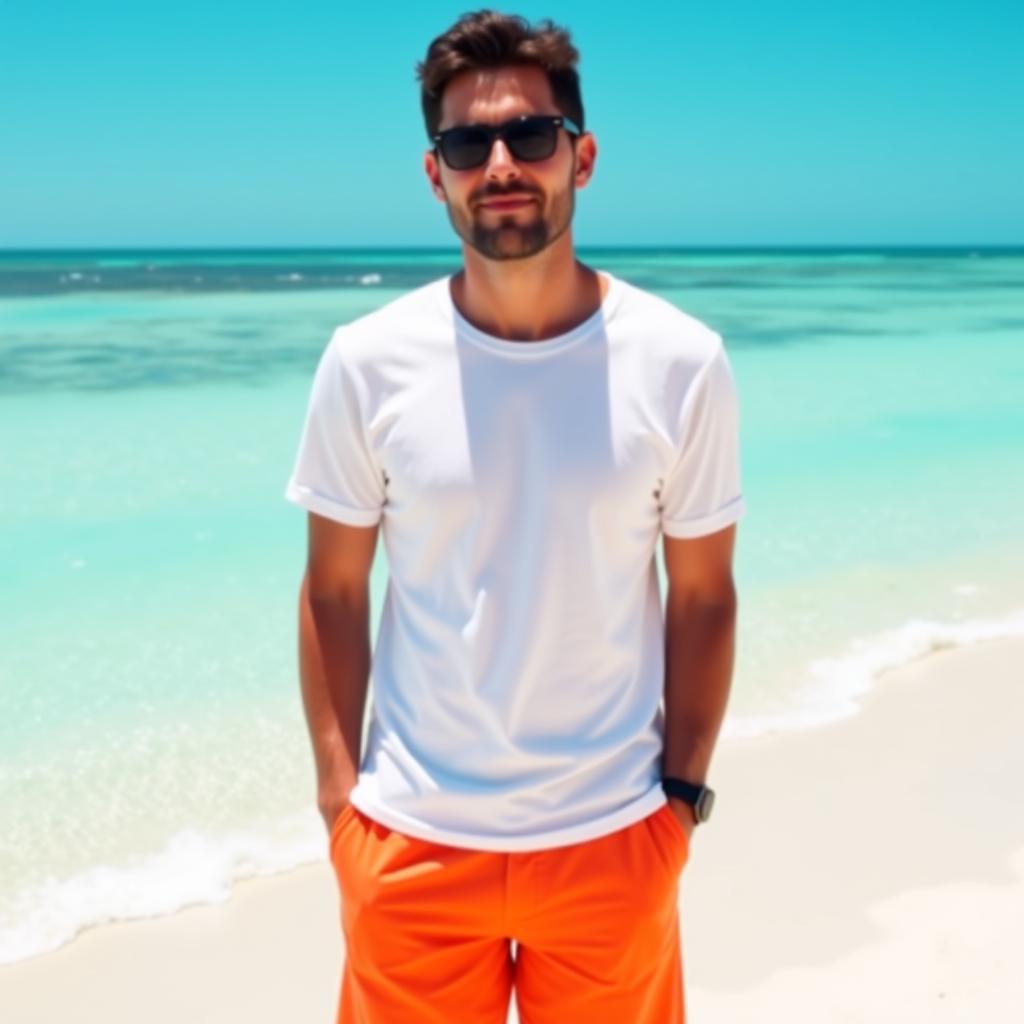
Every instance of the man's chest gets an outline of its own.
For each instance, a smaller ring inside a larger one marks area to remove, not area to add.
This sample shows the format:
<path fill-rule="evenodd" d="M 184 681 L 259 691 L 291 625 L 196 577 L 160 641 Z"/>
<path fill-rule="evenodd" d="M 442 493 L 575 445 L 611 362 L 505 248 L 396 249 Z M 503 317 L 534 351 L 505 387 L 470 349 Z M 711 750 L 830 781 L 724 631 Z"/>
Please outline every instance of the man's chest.
<path fill-rule="evenodd" d="M 628 374 L 615 375 L 605 361 L 577 362 L 570 372 L 552 372 L 540 366 L 481 367 L 457 361 L 410 375 L 404 386 L 384 396 L 373 411 L 370 424 L 371 447 L 386 477 L 387 513 L 459 518 L 469 513 L 503 513 L 540 508 L 571 520 L 590 510 L 623 517 L 623 525 L 657 525 L 657 491 L 673 456 L 668 432 L 657 407 Z"/>

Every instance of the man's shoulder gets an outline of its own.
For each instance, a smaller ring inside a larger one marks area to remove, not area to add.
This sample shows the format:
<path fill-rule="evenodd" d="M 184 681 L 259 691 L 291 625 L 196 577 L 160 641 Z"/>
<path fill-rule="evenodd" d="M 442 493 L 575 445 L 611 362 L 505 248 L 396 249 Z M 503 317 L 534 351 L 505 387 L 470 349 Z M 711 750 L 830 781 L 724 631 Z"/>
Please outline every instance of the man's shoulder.
<path fill-rule="evenodd" d="M 719 332 L 702 320 L 674 303 L 642 287 L 622 281 L 622 297 L 617 310 L 619 325 L 625 337 L 637 344 L 646 356 L 663 356 L 670 359 L 683 358 L 702 364 L 712 359 L 723 346 L 723 340 Z"/>
<path fill-rule="evenodd" d="M 383 347 L 430 329 L 433 323 L 444 321 L 444 291 L 448 277 L 441 277 L 395 297 L 372 310 L 337 326 L 333 332 L 330 343 L 349 359 L 358 359 L 360 355 L 381 355 Z"/>

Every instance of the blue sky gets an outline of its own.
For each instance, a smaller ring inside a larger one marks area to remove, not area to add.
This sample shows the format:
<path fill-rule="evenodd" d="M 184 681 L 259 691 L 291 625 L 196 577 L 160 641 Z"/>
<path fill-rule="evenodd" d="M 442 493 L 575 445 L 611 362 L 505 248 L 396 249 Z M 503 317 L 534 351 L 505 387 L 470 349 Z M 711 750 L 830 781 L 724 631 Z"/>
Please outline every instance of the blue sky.
<path fill-rule="evenodd" d="M 1023 3 L 898 0 L 853 2 L 629 2 L 612 6 L 562 0 L 507 8 L 533 19 L 547 16 L 569 28 L 582 54 L 580 69 L 588 121 L 600 147 L 595 178 L 578 196 L 574 235 L 580 245 L 1024 244 Z M 196 245 L 454 245 L 443 207 L 430 196 L 421 167 L 425 142 L 413 69 L 431 39 L 474 5 L 462 3 L 191 2 L 9 0 L 0 7 L 0 247 Z"/>

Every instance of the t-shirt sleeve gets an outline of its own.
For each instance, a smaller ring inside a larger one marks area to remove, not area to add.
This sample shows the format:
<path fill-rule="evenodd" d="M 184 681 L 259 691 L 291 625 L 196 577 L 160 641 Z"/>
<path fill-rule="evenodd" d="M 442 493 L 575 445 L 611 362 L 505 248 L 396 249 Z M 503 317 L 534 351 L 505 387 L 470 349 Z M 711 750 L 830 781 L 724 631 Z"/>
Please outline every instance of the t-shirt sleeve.
<path fill-rule="evenodd" d="M 335 335 L 322 354 L 314 376 L 295 464 L 284 493 L 287 500 L 310 511 L 347 525 L 372 526 L 380 521 L 385 498 L 382 474 L 376 466 L 368 444 L 356 387 L 339 351 L 339 338 Z"/>
<path fill-rule="evenodd" d="M 680 415 L 680 428 L 674 462 L 662 485 L 660 499 L 661 526 L 663 534 L 676 538 L 692 538 L 718 531 L 739 520 L 746 510 L 741 488 L 740 469 L 738 396 L 732 371 L 723 345 L 720 341 L 715 354 L 700 370 L 688 388 Z"/>

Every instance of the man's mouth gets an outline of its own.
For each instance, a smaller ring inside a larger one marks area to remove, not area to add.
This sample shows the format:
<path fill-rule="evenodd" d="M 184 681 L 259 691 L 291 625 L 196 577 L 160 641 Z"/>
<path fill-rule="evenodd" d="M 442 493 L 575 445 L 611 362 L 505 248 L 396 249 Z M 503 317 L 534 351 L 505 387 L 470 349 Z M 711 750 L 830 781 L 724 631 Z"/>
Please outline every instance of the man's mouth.
<path fill-rule="evenodd" d="M 492 199 L 481 202 L 481 206 L 487 209 L 500 210 L 509 210 L 518 208 L 527 204 L 533 201 L 533 197 L 525 195 L 519 195 Z"/>

